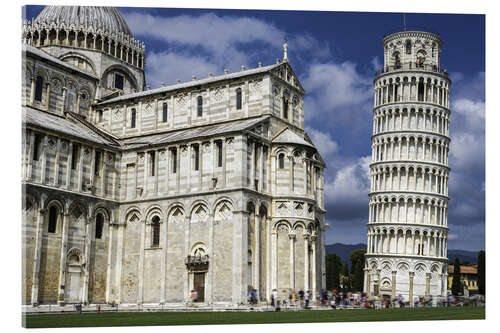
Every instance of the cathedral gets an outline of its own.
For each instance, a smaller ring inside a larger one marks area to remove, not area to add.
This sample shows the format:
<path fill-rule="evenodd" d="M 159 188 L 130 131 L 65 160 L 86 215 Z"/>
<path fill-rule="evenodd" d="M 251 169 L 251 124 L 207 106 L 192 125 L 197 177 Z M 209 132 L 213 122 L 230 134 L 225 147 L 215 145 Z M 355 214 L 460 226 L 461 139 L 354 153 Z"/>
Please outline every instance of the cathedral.
<path fill-rule="evenodd" d="M 22 94 L 22 184 L 23 188 L 22 225 L 22 303 L 27 310 L 48 305 L 118 305 L 122 308 L 140 309 L 149 307 L 182 308 L 189 306 L 204 308 L 231 308 L 247 302 L 249 290 L 255 290 L 260 302 L 269 302 L 272 291 L 277 290 L 281 298 L 293 291 L 310 291 L 313 298 L 325 285 L 325 252 L 324 161 L 304 129 L 304 91 L 288 60 L 286 42 L 283 59 L 265 67 L 260 63 L 254 68 L 214 75 L 152 89 L 145 85 L 146 50 L 144 44 L 135 39 L 125 20 L 115 7 L 46 6 L 37 17 L 23 23 Z M 195 302 L 189 302 L 193 289 L 199 294 Z"/>

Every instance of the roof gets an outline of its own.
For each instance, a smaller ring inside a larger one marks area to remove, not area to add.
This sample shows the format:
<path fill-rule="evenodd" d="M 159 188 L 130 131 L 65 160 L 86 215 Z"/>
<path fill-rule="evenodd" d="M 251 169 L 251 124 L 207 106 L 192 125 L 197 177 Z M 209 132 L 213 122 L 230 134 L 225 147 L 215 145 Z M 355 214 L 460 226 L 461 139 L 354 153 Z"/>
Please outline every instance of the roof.
<path fill-rule="evenodd" d="M 93 28 L 93 30 L 99 30 L 114 33 L 122 33 L 132 37 L 132 33 L 126 22 L 119 12 L 115 7 L 89 6 L 46 6 L 35 19 L 35 22 L 50 24 L 54 22 L 59 26 L 63 24 L 67 27 L 73 25 L 76 27 L 80 27 Z"/>
<path fill-rule="evenodd" d="M 30 125 L 54 131 L 79 138 L 99 144 L 117 147 L 119 146 L 117 142 L 89 128 L 84 126 L 81 122 L 79 123 L 75 120 L 68 119 L 61 116 L 31 108 L 32 107 L 23 107 L 23 111 L 24 115 L 23 120 L 23 124 Z"/>
<path fill-rule="evenodd" d="M 94 79 L 99 79 L 95 75 L 89 72 L 83 70 L 77 67 L 63 61 L 33 46 L 27 44 L 23 44 L 23 47 L 22 52 L 28 52 L 33 54 L 45 60 L 52 62 L 69 70 L 79 72 L 77 73 L 83 74 Z"/>
<path fill-rule="evenodd" d="M 263 121 L 268 119 L 269 115 L 256 118 L 248 119 L 237 121 L 233 121 L 226 123 L 210 125 L 186 129 L 147 136 L 143 136 L 134 138 L 130 138 L 121 140 L 122 148 L 127 149 L 139 148 L 145 146 L 169 143 L 193 139 L 194 138 L 201 138 L 208 137 L 225 133 L 242 131 L 253 127 Z"/>
<path fill-rule="evenodd" d="M 302 137 L 301 137 L 293 132 L 288 128 L 286 128 L 273 139 L 273 143 L 293 144 L 297 144 L 314 148 L 316 147 L 312 144 L 308 142 Z"/>
<path fill-rule="evenodd" d="M 283 64 L 284 63 L 280 63 L 267 66 L 261 67 L 256 68 L 233 73 L 210 77 L 203 79 L 186 82 L 173 85 L 167 85 L 167 86 L 149 90 L 124 95 L 114 98 L 98 103 L 100 105 L 104 105 L 110 103 L 126 100 L 134 98 L 143 97 L 150 95 L 159 94 L 185 88 L 216 82 L 223 80 L 237 78 L 245 76 L 267 72 Z"/>
<path fill-rule="evenodd" d="M 477 265 L 467 266 L 460 265 L 460 273 L 463 274 L 477 274 Z M 448 268 L 448 272 L 449 274 L 454 272 L 454 265 L 449 265 Z"/>

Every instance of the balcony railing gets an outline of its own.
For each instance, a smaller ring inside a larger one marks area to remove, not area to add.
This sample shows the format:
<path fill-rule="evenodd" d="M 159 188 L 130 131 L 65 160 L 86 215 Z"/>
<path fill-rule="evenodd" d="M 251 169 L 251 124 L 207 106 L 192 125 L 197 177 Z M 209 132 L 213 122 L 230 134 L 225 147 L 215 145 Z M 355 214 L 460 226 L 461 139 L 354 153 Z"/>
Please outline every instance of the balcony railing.
<path fill-rule="evenodd" d="M 374 76 L 378 76 L 387 73 L 399 71 L 416 70 L 428 71 L 438 73 L 448 77 L 448 71 L 444 68 L 440 68 L 439 66 L 431 64 L 424 64 L 417 62 L 410 62 L 391 66 L 387 66 L 377 69 Z"/>
<path fill-rule="evenodd" d="M 195 255 L 193 256 L 189 255 L 185 258 L 185 262 L 186 266 L 191 267 L 199 266 L 208 265 L 209 261 L 209 256 L 207 255 Z"/>

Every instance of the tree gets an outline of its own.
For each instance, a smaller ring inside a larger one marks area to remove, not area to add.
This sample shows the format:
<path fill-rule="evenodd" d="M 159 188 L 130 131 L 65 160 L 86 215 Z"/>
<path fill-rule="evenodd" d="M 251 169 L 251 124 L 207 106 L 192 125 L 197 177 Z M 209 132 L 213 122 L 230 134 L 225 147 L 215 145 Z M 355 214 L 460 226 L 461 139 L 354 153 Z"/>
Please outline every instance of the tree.
<path fill-rule="evenodd" d="M 455 258 L 454 265 L 454 270 L 452 280 L 452 285 L 451 290 L 453 295 L 458 295 L 463 293 L 463 286 L 461 282 L 460 273 L 460 263 L 458 258 Z"/>
<path fill-rule="evenodd" d="M 340 289 L 340 274 L 342 270 L 342 265 L 341 258 L 337 254 L 331 253 L 326 255 L 325 259 L 326 263 L 326 288 L 329 290 L 335 289 L 338 290 Z"/>
<path fill-rule="evenodd" d="M 364 274 L 365 256 L 366 250 L 364 249 L 353 250 L 350 254 L 352 281 L 351 280 L 352 287 L 354 291 L 363 291 L 364 278 Z"/>
<path fill-rule="evenodd" d="M 478 267 L 477 272 L 478 284 L 479 294 L 484 295 L 485 295 L 485 251 L 481 250 L 483 251 L 479 251 L 478 256 Z"/>

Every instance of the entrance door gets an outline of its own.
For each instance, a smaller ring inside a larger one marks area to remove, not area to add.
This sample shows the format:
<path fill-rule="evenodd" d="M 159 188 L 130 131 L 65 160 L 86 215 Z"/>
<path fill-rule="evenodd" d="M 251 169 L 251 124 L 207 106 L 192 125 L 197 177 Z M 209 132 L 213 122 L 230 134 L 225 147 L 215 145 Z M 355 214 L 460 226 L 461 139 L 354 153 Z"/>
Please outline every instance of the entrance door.
<path fill-rule="evenodd" d="M 204 302 L 205 290 L 205 274 L 204 272 L 202 273 L 194 273 L 194 280 L 193 282 L 194 286 L 194 290 L 196 290 L 198 294 L 198 298 L 197 298 L 196 302 Z"/>

